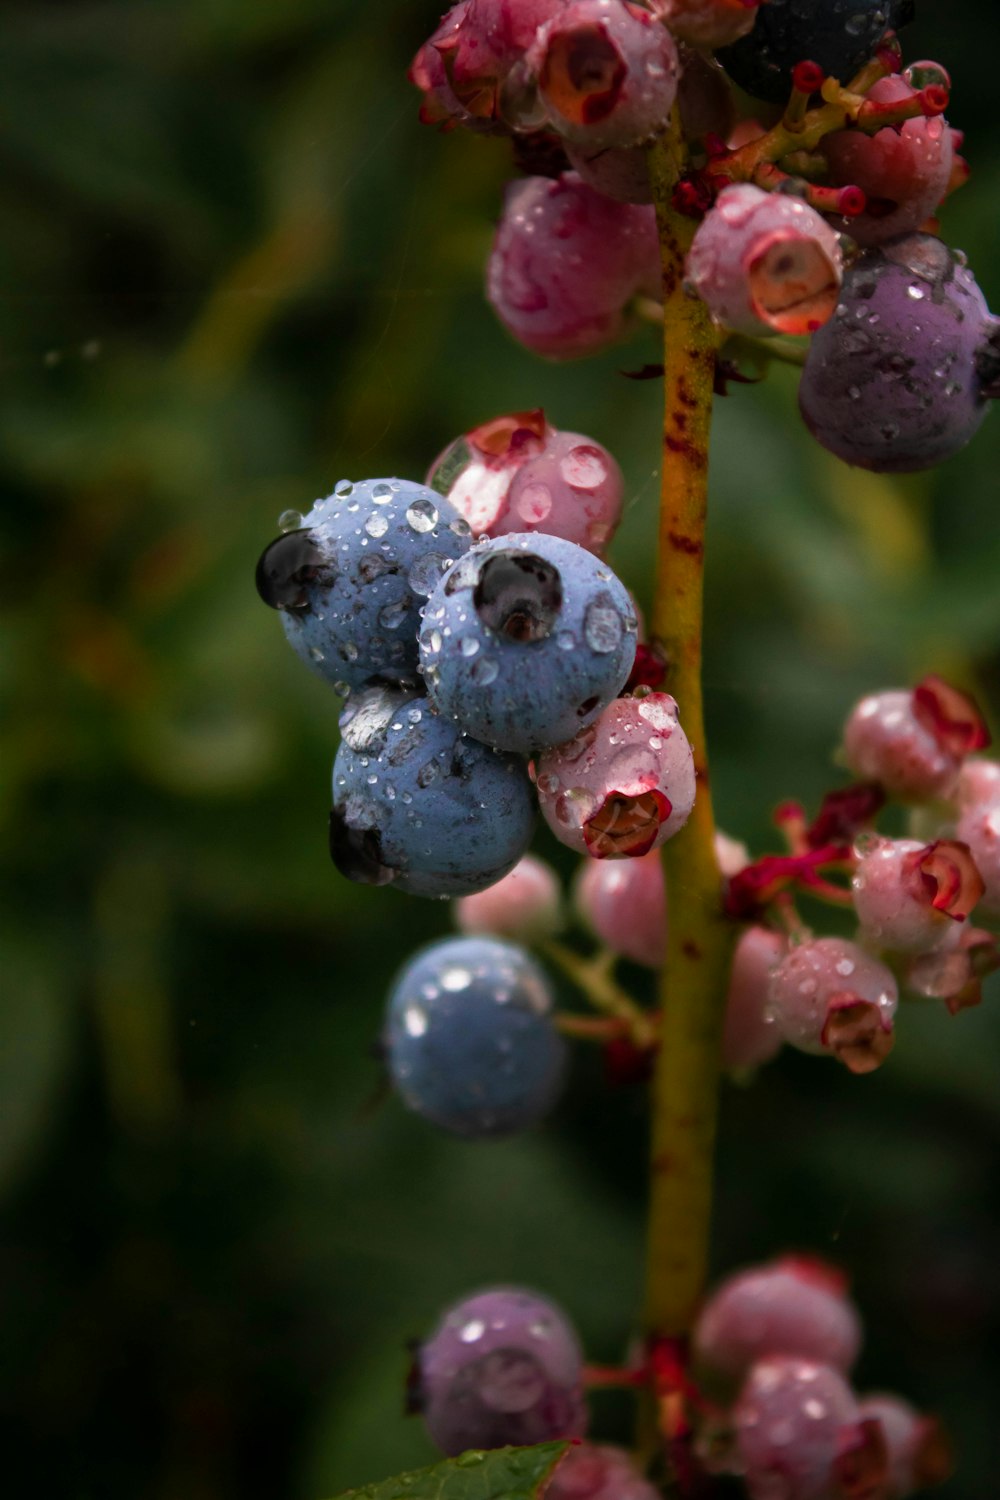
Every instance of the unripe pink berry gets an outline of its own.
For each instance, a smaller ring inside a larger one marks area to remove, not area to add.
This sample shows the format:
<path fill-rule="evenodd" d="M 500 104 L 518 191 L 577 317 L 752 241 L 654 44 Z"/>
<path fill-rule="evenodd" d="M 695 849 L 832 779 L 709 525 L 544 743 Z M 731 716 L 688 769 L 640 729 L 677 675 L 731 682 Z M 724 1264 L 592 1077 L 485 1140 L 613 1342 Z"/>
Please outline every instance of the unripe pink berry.
<path fill-rule="evenodd" d="M 791 1256 L 729 1276 L 713 1293 L 700 1313 L 693 1335 L 695 1357 L 709 1372 L 730 1382 L 739 1382 L 759 1359 L 778 1354 L 813 1360 L 846 1374 L 858 1355 L 862 1333 L 860 1319 L 846 1292 L 843 1276 L 834 1268 L 811 1258 Z"/>
<path fill-rule="evenodd" d="M 791 949 L 771 977 L 770 1006 L 777 1028 L 787 1042 L 806 1053 L 834 1055 L 854 1072 L 865 1073 L 877 1068 L 893 1048 L 893 1018 L 898 1002 L 897 984 L 890 970 L 854 943 L 843 938 L 830 937 L 808 940 Z"/>
<path fill-rule="evenodd" d="M 613 700 L 594 723 L 571 742 L 541 754 L 535 767 L 541 811 L 556 837 L 570 848 L 598 859 L 617 856 L 637 857 L 661 845 L 687 821 L 695 800 L 695 773 L 691 748 L 677 717 L 677 705 L 671 696 L 658 692 Z"/>
<path fill-rule="evenodd" d="M 674 39 L 647 11 L 619 0 L 575 0 L 540 29 L 527 57 L 550 125 L 568 141 L 591 148 L 626 148 L 644 143 L 665 128 L 678 91 L 679 61 Z"/>
<path fill-rule="evenodd" d="M 621 1448 L 584 1442 L 572 1445 L 560 1462 L 552 1478 L 542 1492 L 546 1500 L 660 1500 L 660 1492 L 636 1470 L 631 1456 Z"/>
<path fill-rule="evenodd" d="M 962 923 L 958 945 L 952 948 L 919 955 L 908 965 L 905 977 L 906 986 L 918 994 L 943 999 L 951 1015 L 980 1004 L 982 999 L 982 979 L 1000 967 L 1000 953 L 995 935 L 987 930 L 973 927 L 968 923 Z"/>
<path fill-rule="evenodd" d="M 963 924 L 983 894 L 983 883 L 966 844 L 944 839 L 927 845 L 914 840 L 879 839 L 863 845 L 852 882 L 855 908 L 863 935 L 872 945 L 904 953 L 918 954 L 958 946 Z"/>
<path fill-rule="evenodd" d="M 984 911 L 992 915 L 1000 915 L 1000 795 L 979 803 L 973 803 L 963 808 L 956 827 L 957 837 L 967 845 L 984 884 L 981 906 Z"/>
<path fill-rule="evenodd" d="M 830 1500 L 842 1492 L 838 1474 L 839 1460 L 860 1441 L 858 1404 L 842 1375 L 826 1364 L 775 1355 L 762 1360 L 751 1369 L 733 1411 L 736 1445 L 750 1500 Z"/>
<path fill-rule="evenodd" d="M 859 186 L 867 196 L 866 210 L 837 224 L 865 248 L 921 228 L 947 195 L 954 160 L 953 133 L 942 116 L 926 117 L 922 115 L 869 134 L 856 128 L 837 131 L 826 137 L 820 145 L 830 167 L 833 184 Z M 917 91 L 899 74 L 879 80 L 865 96 L 874 103 L 894 103 L 913 97 Z"/>
<path fill-rule="evenodd" d="M 463 933 L 485 934 L 528 942 L 534 939 L 551 935 L 560 926 L 561 891 L 557 875 L 549 865 L 529 853 L 501 880 L 482 891 L 454 901 L 455 923 Z"/>
<path fill-rule="evenodd" d="M 594 352 L 622 339 L 636 325 L 630 306 L 638 295 L 657 296 L 660 292 L 660 259 L 654 211 L 651 206 L 617 204 L 595 192 L 572 172 L 555 179 L 529 177 L 509 187 L 488 267 L 487 296 L 510 333 L 533 352 L 556 359 L 574 358 Z"/>
<path fill-rule="evenodd" d="M 1000 763 L 982 758 L 976 758 L 965 761 L 961 769 L 955 794 L 955 799 L 961 809 L 991 802 L 1000 802 Z"/>
<path fill-rule="evenodd" d="M 692 45 L 712 50 L 731 44 L 749 32 L 755 22 L 759 0 L 654 0 L 653 11 L 679 39 Z"/>
<path fill-rule="evenodd" d="M 952 1465 L 951 1444 L 937 1419 L 920 1413 L 902 1398 L 890 1393 L 875 1393 L 862 1398 L 858 1404 L 862 1420 L 879 1422 L 887 1449 L 888 1469 L 886 1494 L 892 1500 L 903 1500 L 923 1487 L 940 1483 L 950 1476 Z"/>
<path fill-rule="evenodd" d="M 799 196 L 768 192 L 745 182 L 725 188 L 697 230 L 686 261 L 686 279 L 709 308 L 715 321 L 727 329 L 751 335 L 810 333 L 827 321 L 835 310 L 842 278 L 842 256 L 837 235 L 828 223 Z"/>
<path fill-rule="evenodd" d="M 638 858 L 602 860 L 586 859 L 578 877 L 575 894 L 578 910 L 600 940 L 612 951 L 644 967 L 658 968 L 663 964 L 666 950 L 667 922 L 666 897 L 661 857 L 657 848 Z"/>
<path fill-rule="evenodd" d="M 844 727 L 844 757 L 851 770 L 860 777 L 879 781 L 891 796 L 903 801 L 921 801 L 949 795 L 957 781 L 960 757 L 947 748 L 916 715 L 911 691 L 891 690 L 867 696 L 854 707 Z"/>
<path fill-rule="evenodd" d="M 735 948 L 727 997 L 723 1037 L 723 1065 L 730 1070 L 754 1069 L 775 1056 L 781 1047 L 783 1039 L 769 1008 L 769 977 L 788 950 L 787 939 L 781 934 L 762 926 L 753 926 L 744 931 Z"/>
<path fill-rule="evenodd" d="M 472 429 L 451 443 L 431 465 L 426 483 L 450 500 L 466 520 L 476 537 L 538 531 L 562 537 L 601 556 L 620 519 L 625 483 L 616 461 L 603 446 L 578 433 L 559 432 L 548 424 L 541 410 L 508 414 Z"/>

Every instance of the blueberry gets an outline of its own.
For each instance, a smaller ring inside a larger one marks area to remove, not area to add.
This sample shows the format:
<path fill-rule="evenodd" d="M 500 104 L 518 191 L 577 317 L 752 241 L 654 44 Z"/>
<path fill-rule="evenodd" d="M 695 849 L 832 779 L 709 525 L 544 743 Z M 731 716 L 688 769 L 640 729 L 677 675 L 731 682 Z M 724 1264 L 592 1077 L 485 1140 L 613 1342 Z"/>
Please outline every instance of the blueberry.
<path fill-rule="evenodd" d="M 531 1126 L 546 1114 L 561 1089 L 566 1046 L 551 1022 L 552 994 L 547 977 L 527 953 L 518 946 L 491 938 L 461 937 L 435 943 L 412 958 L 396 979 L 389 1001 L 385 1036 L 391 1080 L 410 1109 L 454 1134 L 474 1139 L 502 1138 Z"/>
<path fill-rule="evenodd" d="M 532 787 L 523 762 L 513 755 L 499 753 L 465 735 L 452 721 L 442 719 L 425 699 L 408 690 L 376 683 L 353 694 L 341 717 L 342 741 L 334 763 L 330 842 L 331 855 L 339 871 L 351 880 L 374 885 L 392 884 L 412 894 L 436 897 L 466 895 L 483 889 L 505 876 L 525 853 L 533 832 L 536 811 Z"/>
<path fill-rule="evenodd" d="M 420 607 L 446 568 L 472 545 L 467 522 L 446 499 L 411 481 L 390 479 L 338 484 L 333 494 L 313 506 L 301 528 L 281 536 L 266 549 L 257 567 L 257 589 L 265 603 L 280 611 L 287 638 L 301 659 L 345 694 L 376 676 L 392 682 L 415 682 Z"/>
<path fill-rule="evenodd" d="M 420 1403 L 431 1440 L 447 1454 L 456 1455 L 468 1449 L 531 1444 L 548 1440 L 581 1436 L 587 1426 L 582 1384 L 583 1358 L 577 1334 L 561 1309 L 537 1292 L 511 1286 L 496 1286 L 477 1293 L 448 1308 L 429 1337 L 419 1348 L 417 1374 Z"/>
<path fill-rule="evenodd" d="M 824 71 L 846 85 L 862 65 L 871 58 L 885 33 L 911 21 L 915 9 L 912 0 L 827 0 L 770 0 L 758 10 L 752 30 L 745 36 L 717 53 L 730 78 L 755 98 L 779 102 L 787 99 L 791 86 L 791 69 L 803 59 L 818 63 Z"/>
<path fill-rule="evenodd" d="M 625 587 L 601 561 L 574 543 L 540 533 L 519 533 L 480 544 L 447 573 L 425 608 L 420 643 L 421 665 L 433 703 L 475 737 L 503 749 L 526 753 L 566 742 L 591 723 L 624 686 L 634 660 L 637 628 L 634 608 Z"/>

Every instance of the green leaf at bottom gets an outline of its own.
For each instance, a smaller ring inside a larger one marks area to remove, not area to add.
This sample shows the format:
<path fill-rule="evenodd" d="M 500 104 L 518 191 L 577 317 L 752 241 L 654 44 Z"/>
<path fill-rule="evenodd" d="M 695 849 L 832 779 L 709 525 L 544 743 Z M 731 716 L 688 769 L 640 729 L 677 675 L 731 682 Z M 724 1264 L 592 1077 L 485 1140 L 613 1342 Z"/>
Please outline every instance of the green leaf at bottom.
<path fill-rule="evenodd" d="M 538 1500 L 545 1482 L 568 1447 L 566 1442 L 553 1442 L 530 1447 L 506 1448 L 484 1452 L 474 1450 L 436 1465 L 345 1492 L 335 1500 Z"/>

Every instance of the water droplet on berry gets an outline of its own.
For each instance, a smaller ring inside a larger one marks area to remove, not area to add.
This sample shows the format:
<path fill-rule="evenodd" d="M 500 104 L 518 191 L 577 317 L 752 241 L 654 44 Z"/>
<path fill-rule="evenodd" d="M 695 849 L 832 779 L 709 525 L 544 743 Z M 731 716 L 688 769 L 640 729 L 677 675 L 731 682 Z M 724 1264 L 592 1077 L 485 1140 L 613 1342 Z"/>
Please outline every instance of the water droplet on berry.
<path fill-rule="evenodd" d="M 428 499 L 421 498 L 412 502 L 406 511 L 406 521 L 412 530 L 420 534 L 425 534 L 433 530 L 439 519 L 439 513 L 435 505 Z"/>
<path fill-rule="evenodd" d="M 495 681 L 499 673 L 499 666 L 492 658 L 482 657 L 473 662 L 470 672 L 472 681 L 481 686 L 486 686 Z"/>
<path fill-rule="evenodd" d="M 296 509 L 287 509 L 281 513 L 278 519 L 278 528 L 280 532 L 287 533 L 301 528 L 303 524 L 303 515 Z"/>
<path fill-rule="evenodd" d="M 352 482 L 346 479 L 342 479 L 335 484 L 333 494 L 338 498 L 345 498 L 350 496 L 353 492 L 354 487 Z"/>
<path fill-rule="evenodd" d="M 616 650 L 621 643 L 623 628 L 621 616 L 609 594 L 601 593 L 587 607 L 584 618 L 584 635 L 588 646 L 598 654 L 607 654 Z"/>
<path fill-rule="evenodd" d="M 528 524 L 539 524 L 545 520 L 551 511 L 553 502 L 551 492 L 547 486 L 540 484 L 532 484 L 525 487 L 517 497 L 515 508 L 521 519 Z"/>
<path fill-rule="evenodd" d="M 389 529 L 389 519 L 385 514 L 375 513 L 365 518 L 364 529 L 369 536 L 377 539 L 383 537 Z"/>

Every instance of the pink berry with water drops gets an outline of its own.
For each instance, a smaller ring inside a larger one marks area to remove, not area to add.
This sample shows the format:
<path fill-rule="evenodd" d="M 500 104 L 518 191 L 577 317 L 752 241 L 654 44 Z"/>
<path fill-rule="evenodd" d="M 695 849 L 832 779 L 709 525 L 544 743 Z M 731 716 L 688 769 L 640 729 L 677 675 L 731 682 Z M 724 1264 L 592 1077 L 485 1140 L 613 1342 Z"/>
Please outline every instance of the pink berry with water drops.
<path fill-rule="evenodd" d="M 879 781 L 890 796 L 907 803 L 947 797 L 955 790 L 964 756 L 989 744 L 989 734 L 973 699 L 934 676 L 925 678 L 913 691 L 891 690 L 865 696 L 851 711 L 844 728 L 843 751 L 846 764 L 860 778 Z"/>
<path fill-rule="evenodd" d="M 725 188 L 697 230 L 686 261 L 686 279 L 709 308 L 714 319 L 725 328 L 749 335 L 812 333 L 833 315 L 844 271 L 839 239 L 827 221 L 798 196 L 767 192 L 746 182 Z"/>
<path fill-rule="evenodd" d="M 539 531 L 572 541 L 601 557 L 620 521 L 625 485 L 619 466 L 607 449 L 582 434 L 558 431 L 547 423 L 541 410 L 509 414 L 478 426 L 454 441 L 431 465 L 427 484 L 449 498 L 477 537 Z"/>
<path fill-rule="evenodd" d="M 953 840 L 939 840 L 927 845 L 911 839 L 894 840 L 877 837 L 873 843 L 863 842 L 852 881 L 855 908 L 863 937 L 870 945 L 904 953 L 917 954 L 955 947 L 960 942 L 962 925 L 983 895 L 983 883 L 967 845 Z"/>
<path fill-rule="evenodd" d="M 680 66 L 676 45 L 670 33 L 645 10 L 619 0 L 574 0 L 541 28 L 527 56 L 527 65 L 534 77 L 548 123 L 566 140 L 590 148 L 627 148 L 645 143 L 665 128 L 677 94 Z"/>
<path fill-rule="evenodd" d="M 652 10 L 679 39 L 694 46 L 711 50 L 731 44 L 749 32 L 754 25 L 760 0 L 654 0 Z"/>
<path fill-rule="evenodd" d="M 981 902 L 982 909 L 991 915 L 1000 915 L 1000 797 L 991 797 L 984 802 L 967 805 L 961 812 L 956 828 L 957 836 L 969 849 L 984 886 Z"/>
<path fill-rule="evenodd" d="M 952 1451 L 948 1437 L 937 1418 L 919 1413 L 909 1402 L 892 1393 L 874 1393 L 860 1399 L 859 1408 L 862 1421 L 878 1421 L 886 1445 L 888 1469 L 885 1494 L 888 1500 L 903 1500 L 922 1488 L 941 1483 L 950 1476 L 952 1469 Z"/>
<path fill-rule="evenodd" d="M 728 1382 L 739 1382 L 758 1360 L 777 1354 L 818 1361 L 845 1374 L 853 1364 L 861 1347 L 862 1329 L 856 1309 L 847 1294 L 844 1276 L 835 1268 L 815 1258 L 789 1256 L 766 1265 L 753 1267 L 728 1277 L 711 1296 L 703 1308 L 694 1329 L 693 1344 L 696 1360 L 708 1371 Z"/>
<path fill-rule="evenodd" d="M 582 1388 L 582 1353 L 575 1331 L 562 1310 L 542 1295 L 520 1287 L 497 1286 L 467 1297 L 447 1310 L 428 1339 L 420 1346 L 416 1373 L 419 1402 L 430 1437 L 445 1454 L 455 1455 L 470 1449 L 521 1445 L 581 1436 L 586 1428 L 587 1414 Z"/>
<path fill-rule="evenodd" d="M 726 1069 L 740 1071 L 756 1068 L 776 1055 L 782 1045 L 782 1037 L 769 1010 L 769 977 L 787 952 L 788 944 L 784 935 L 762 926 L 753 926 L 744 931 L 735 947 L 726 1004 L 723 1038 L 723 1062 Z"/>
<path fill-rule="evenodd" d="M 693 754 L 677 716 L 677 704 L 668 694 L 649 692 L 612 701 L 592 725 L 570 742 L 540 755 L 535 767 L 541 811 L 556 837 L 570 848 L 594 858 L 638 857 L 661 845 L 686 823 L 694 804 L 696 787 Z"/>
<path fill-rule="evenodd" d="M 828 1364 L 784 1356 L 765 1357 L 751 1369 L 733 1411 L 736 1449 L 750 1500 L 832 1500 L 842 1492 L 838 1470 L 844 1457 L 863 1443 L 858 1404 L 842 1375 Z"/>
<path fill-rule="evenodd" d="M 831 133 L 821 144 L 835 186 L 858 186 L 867 198 L 863 213 L 838 221 L 838 226 L 864 247 L 881 244 L 893 237 L 919 229 L 935 212 L 948 192 L 954 161 L 953 133 L 942 115 L 927 117 L 922 115 L 868 134 L 855 128 Z M 890 104 L 913 98 L 917 91 L 900 74 L 881 79 L 869 91 L 866 98 L 875 103 Z"/>
<path fill-rule="evenodd" d="M 881 1065 L 894 1044 L 893 1019 L 898 1003 L 897 986 L 892 971 L 853 942 L 839 937 L 811 939 L 793 947 L 770 977 L 770 1009 L 779 1032 L 787 1043 L 809 1054 L 835 1056 L 853 1072 L 866 1074 Z"/>
<path fill-rule="evenodd" d="M 661 1500 L 661 1492 L 639 1473 L 630 1454 L 621 1448 L 584 1442 L 572 1445 L 560 1462 L 552 1478 L 542 1491 L 545 1500 Z"/>
<path fill-rule="evenodd" d="M 455 922 L 461 932 L 472 935 L 482 934 L 528 942 L 551 935 L 561 924 L 561 892 L 558 876 L 549 864 L 528 853 L 502 880 L 474 895 L 456 900 L 454 904 Z"/>
<path fill-rule="evenodd" d="M 665 886 L 661 858 L 656 848 L 644 855 L 633 859 L 587 860 L 579 873 L 575 893 L 576 905 L 583 919 L 610 950 L 642 966 L 657 969 L 663 964 L 666 952 L 667 918 Z"/>
<path fill-rule="evenodd" d="M 533 352 L 558 360 L 579 357 L 598 351 L 624 338 L 638 323 L 631 307 L 636 297 L 660 295 L 660 261 L 654 210 L 650 206 L 617 204 L 595 192 L 573 172 L 555 179 L 532 177 L 509 186 L 487 271 L 487 294 L 502 323 L 514 337 Z"/>

